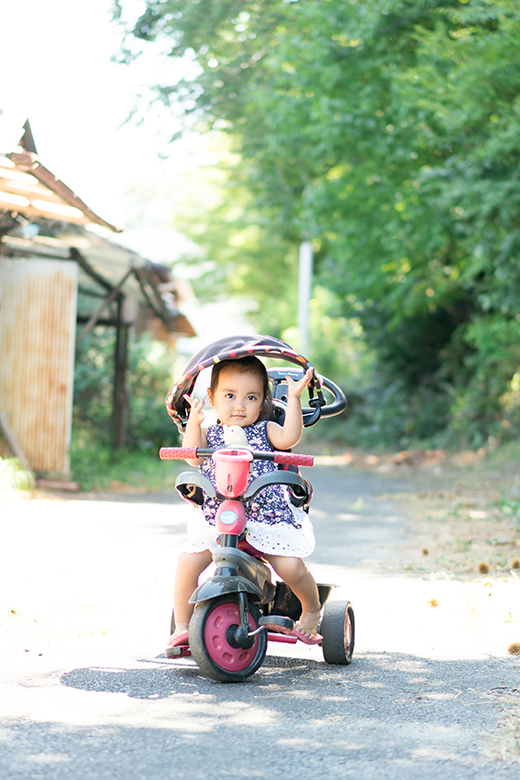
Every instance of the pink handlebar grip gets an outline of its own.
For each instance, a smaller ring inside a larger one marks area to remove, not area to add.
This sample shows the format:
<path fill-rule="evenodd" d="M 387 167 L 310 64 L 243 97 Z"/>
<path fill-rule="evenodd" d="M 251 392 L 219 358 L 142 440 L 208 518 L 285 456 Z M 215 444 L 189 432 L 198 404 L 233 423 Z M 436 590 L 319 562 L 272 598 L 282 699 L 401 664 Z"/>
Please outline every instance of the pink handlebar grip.
<path fill-rule="evenodd" d="M 166 447 L 162 447 L 159 451 L 159 455 L 160 459 L 198 459 L 197 448 Z"/>
<path fill-rule="evenodd" d="M 298 454 L 283 452 L 274 452 L 274 463 L 285 464 L 300 466 L 313 466 L 314 462 L 314 457 L 309 455 Z"/>

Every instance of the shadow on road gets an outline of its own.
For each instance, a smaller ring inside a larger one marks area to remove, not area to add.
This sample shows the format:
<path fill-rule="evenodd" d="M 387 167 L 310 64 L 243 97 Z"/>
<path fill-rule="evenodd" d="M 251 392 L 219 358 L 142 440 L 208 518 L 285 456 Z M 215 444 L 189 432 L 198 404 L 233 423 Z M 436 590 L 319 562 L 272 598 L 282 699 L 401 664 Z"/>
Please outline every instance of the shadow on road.
<path fill-rule="evenodd" d="M 494 658 L 483 661 L 439 661 L 403 654 L 378 653 L 361 656 L 349 667 L 330 666 L 311 659 L 268 656 L 263 667 L 247 682 L 234 685 L 217 684 L 203 677 L 190 659 L 172 662 L 156 659 L 139 661 L 136 668 L 78 668 L 61 675 L 62 685 L 93 694 L 122 694 L 135 703 L 124 711 L 105 700 L 105 716 L 88 726 L 53 723 L 4 722 L 0 751 L 10 780 L 38 776 L 46 779 L 115 777 L 136 778 L 219 778 L 230 776 L 257 778 L 281 777 L 299 764 L 314 778 L 354 778 L 394 780 L 414 780 L 420 772 L 421 780 L 464 780 L 505 779 L 518 769 L 518 755 L 514 747 L 515 732 L 501 721 L 519 697 L 520 689 L 516 685 L 516 663 Z M 146 728 L 141 723 L 142 710 L 146 708 Z M 489 734 L 494 736 L 491 752 Z"/>

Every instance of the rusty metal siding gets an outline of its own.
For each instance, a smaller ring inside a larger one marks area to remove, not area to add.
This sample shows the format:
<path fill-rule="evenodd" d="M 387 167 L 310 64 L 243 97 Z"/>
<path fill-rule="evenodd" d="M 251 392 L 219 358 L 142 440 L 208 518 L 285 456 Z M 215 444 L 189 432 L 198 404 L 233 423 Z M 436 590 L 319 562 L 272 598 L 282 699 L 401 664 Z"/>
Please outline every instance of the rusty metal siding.
<path fill-rule="evenodd" d="M 0 407 L 6 415 L 17 439 L 34 472 L 66 474 L 70 471 L 69 453 L 72 416 L 72 403 L 78 267 L 74 262 L 34 259 L 12 259 L 0 258 Z"/>

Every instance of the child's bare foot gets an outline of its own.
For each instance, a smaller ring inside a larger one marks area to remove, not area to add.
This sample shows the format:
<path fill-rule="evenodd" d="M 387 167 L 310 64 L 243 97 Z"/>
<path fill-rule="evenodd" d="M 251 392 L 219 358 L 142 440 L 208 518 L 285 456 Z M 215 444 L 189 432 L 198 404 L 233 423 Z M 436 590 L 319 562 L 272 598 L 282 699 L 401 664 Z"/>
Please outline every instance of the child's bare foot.
<path fill-rule="evenodd" d="M 317 630 L 320 614 L 320 610 L 315 611 L 303 611 L 298 621 L 295 626 L 307 639 L 314 639 L 317 634 Z"/>
<path fill-rule="evenodd" d="M 175 625 L 175 629 L 169 640 L 169 644 L 180 636 L 188 632 L 189 628 L 189 623 L 180 623 Z"/>

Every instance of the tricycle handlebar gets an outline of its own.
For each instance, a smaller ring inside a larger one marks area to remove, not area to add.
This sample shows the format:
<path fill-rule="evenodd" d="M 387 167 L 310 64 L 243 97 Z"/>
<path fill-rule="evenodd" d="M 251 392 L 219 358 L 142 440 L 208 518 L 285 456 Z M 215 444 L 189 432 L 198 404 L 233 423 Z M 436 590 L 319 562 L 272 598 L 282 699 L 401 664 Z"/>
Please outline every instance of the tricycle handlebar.
<path fill-rule="evenodd" d="M 264 460 L 273 461 L 278 464 L 283 464 L 299 466 L 312 466 L 314 462 L 313 456 L 279 451 L 270 452 L 252 451 L 253 458 Z M 215 450 L 203 448 L 161 447 L 158 455 L 162 459 L 172 459 L 195 460 L 204 457 L 208 457 L 212 455 Z M 239 450 L 241 448 L 228 448 L 231 453 L 235 449 Z"/>
<path fill-rule="evenodd" d="M 299 466 L 313 466 L 314 461 L 314 457 L 310 455 L 300 454 L 296 454 L 287 452 L 276 451 L 272 453 L 265 453 L 274 455 L 273 459 L 275 463 Z"/>
<path fill-rule="evenodd" d="M 196 448 L 167 447 L 162 447 L 159 451 L 159 455 L 160 459 L 175 459 L 192 460 L 197 459 L 202 452 Z"/>

